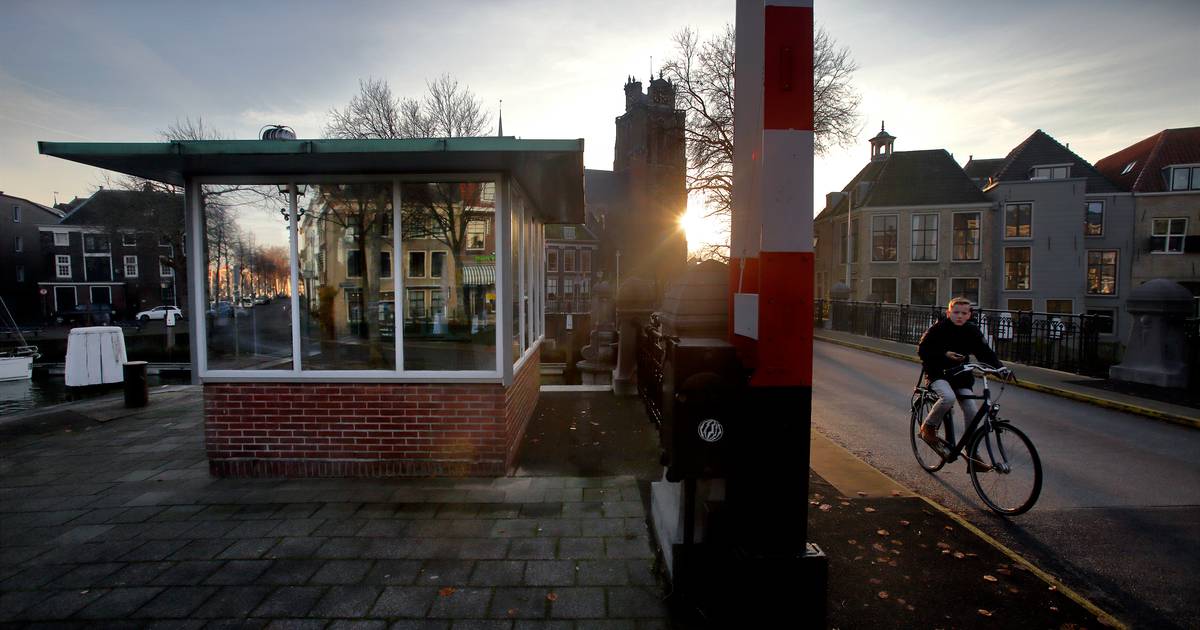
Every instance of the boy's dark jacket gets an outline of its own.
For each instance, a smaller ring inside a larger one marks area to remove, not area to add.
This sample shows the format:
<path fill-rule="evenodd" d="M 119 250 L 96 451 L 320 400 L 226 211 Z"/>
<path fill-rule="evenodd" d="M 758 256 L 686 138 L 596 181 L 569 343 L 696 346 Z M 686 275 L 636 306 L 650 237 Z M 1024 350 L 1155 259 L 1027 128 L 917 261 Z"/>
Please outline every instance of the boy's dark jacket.
<path fill-rule="evenodd" d="M 946 356 L 946 352 L 952 351 L 967 357 L 973 355 L 981 362 L 996 367 L 1003 366 L 994 352 L 987 344 L 980 329 L 970 321 L 959 327 L 947 318 L 943 318 L 933 325 L 923 334 L 918 347 L 918 353 L 930 381 L 947 379 L 955 390 L 973 388 L 974 378 L 969 372 L 946 379 L 945 372 L 959 366 L 968 361 L 954 361 Z"/>

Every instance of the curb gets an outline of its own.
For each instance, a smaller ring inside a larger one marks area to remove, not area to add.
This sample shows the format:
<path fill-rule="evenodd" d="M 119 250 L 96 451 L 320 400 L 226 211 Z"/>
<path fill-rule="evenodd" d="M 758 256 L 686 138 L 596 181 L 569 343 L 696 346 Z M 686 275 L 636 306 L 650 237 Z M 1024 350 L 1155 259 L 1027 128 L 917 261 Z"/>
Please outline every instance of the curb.
<path fill-rule="evenodd" d="M 1087 403 L 1104 408 L 1130 413 L 1194 429 L 1200 429 L 1200 419 L 1156 410 L 1137 405 L 1100 398 L 1026 381 L 1016 381 L 1015 385 L 1022 388 Z M 846 341 L 814 335 L 815 340 L 916 363 L 920 362 L 917 357 L 892 351 Z"/>
<path fill-rule="evenodd" d="M 1050 574 L 1041 569 L 1019 554 L 998 541 L 956 513 L 929 498 L 914 492 L 914 495 L 919 497 L 929 505 L 953 520 L 959 525 L 995 548 L 1015 562 L 1023 566 L 1036 576 L 1073 601 L 1092 613 L 1102 625 L 1123 629 L 1129 628 L 1125 624 L 1106 612 Z"/>

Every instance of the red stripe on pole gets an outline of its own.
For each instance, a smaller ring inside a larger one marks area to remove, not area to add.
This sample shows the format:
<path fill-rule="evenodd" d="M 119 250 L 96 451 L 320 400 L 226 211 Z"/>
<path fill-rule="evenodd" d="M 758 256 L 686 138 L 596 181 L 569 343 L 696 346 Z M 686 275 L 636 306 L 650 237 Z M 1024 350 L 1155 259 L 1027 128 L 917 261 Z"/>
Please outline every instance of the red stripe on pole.
<path fill-rule="evenodd" d="M 757 347 L 757 366 L 751 380 L 751 386 L 767 387 L 812 386 L 813 304 L 814 253 L 810 252 L 760 252 L 761 280 L 759 295 L 759 337 Z"/>
<path fill-rule="evenodd" d="M 764 129 L 813 130 L 813 12 L 811 7 L 792 7 L 766 6 L 765 12 L 764 95 Z"/>

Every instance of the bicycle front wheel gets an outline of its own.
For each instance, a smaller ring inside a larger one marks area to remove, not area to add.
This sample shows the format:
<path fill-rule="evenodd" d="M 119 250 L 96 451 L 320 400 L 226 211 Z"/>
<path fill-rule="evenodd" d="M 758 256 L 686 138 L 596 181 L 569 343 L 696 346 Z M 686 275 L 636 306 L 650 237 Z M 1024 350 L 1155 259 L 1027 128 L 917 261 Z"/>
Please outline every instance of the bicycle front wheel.
<path fill-rule="evenodd" d="M 910 429 L 910 441 L 914 455 L 921 467 L 926 471 L 930 473 L 936 472 L 944 466 L 945 462 L 941 455 L 920 437 L 919 433 L 922 422 L 936 401 L 926 397 L 914 400 L 911 408 Z M 945 435 L 945 426 L 950 418 L 945 418 L 939 430 L 939 435 Z"/>
<path fill-rule="evenodd" d="M 1032 443 L 1024 433 L 1005 422 L 994 422 L 990 429 L 977 431 L 973 438 L 968 451 L 972 455 L 968 462 L 969 473 L 975 489 L 986 505 L 995 512 L 1009 516 L 1022 514 L 1031 509 L 1039 497 L 1042 485 L 1042 471 L 1040 459 Z"/>

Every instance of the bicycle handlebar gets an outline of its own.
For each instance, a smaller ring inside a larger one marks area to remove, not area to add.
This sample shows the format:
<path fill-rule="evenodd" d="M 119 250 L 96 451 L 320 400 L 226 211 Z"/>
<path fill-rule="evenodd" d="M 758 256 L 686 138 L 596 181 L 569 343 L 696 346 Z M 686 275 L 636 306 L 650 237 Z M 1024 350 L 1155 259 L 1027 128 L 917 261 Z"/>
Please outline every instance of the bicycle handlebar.
<path fill-rule="evenodd" d="M 956 372 L 959 373 L 970 370 L 977 375 L 991 375 L 1003 378 L 1010 378 L 1014 381 L 1016 381 L 1015 375 L 1011 369 L 1006 367 L 997 368 L 983 364 L 977 363 L 968 363 L 961 366 Z"/>

